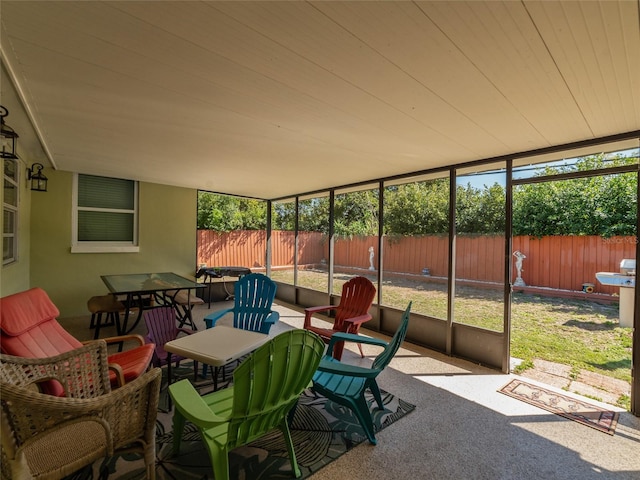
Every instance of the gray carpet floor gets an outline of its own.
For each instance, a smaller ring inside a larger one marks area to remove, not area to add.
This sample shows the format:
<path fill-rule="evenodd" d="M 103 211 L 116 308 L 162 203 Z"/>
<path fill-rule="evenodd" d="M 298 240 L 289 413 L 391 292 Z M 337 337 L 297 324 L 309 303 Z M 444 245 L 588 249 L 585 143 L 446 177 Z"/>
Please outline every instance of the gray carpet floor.
<path fill-rule="evenodd" d="M 615 435 L 611 436 L 497 392 L 514 377 L 469 362 L 405 343 L 387 369 L 379 377 L 380 387 L 415 405 L 416 409 L 406 418 L 379 433 L 376 447 L 364 442 L 312 476 L 312 480 L 330 480 L 341 478 L 354 480 L 421 479 L 472 479 L 565 480 L 640 479 L 640 419 L 616 407 L 585 399 L 591 402 L 621 412 Z M 301 310 L 287 305 L 275 305 L 282 317 L 272 330 L 272 335 L 289 328 L 301 328 L 304 316 Z M 61 323 L 81 340 L 92 338 L 88 317 L 61 319 Z M 204 329 L 203 317 L 209 312 L 232 306 L 232 302 L 215 302 L 209 310 L 207 304 L 194 307 L 194 317 L 199 329 Z M 354 363 L 370 362 L 378 351 L 373 347 L 365 348 L 365 358 L 361 359 L 356 349 L 346 350 L 343 359 Z M 116 335 L 114 329 L 105 327 L 100 336 Z M 145 328 L 142 323 L 134 332 L 145 334 Z M 229 315 L 220 322 L 232 324 Z M 379 335 L 362 329 L 363 334 Z"/>

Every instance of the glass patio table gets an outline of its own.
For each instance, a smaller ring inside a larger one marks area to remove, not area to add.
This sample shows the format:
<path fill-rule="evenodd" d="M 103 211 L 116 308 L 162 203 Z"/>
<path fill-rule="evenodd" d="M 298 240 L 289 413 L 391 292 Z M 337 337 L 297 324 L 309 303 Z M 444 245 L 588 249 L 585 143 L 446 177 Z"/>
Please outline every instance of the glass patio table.
<path fill-rule="evenodd" d="M 127 274 L 109 275 L 104 275 L 100 277 L 113 295 L 126 295 L 124 317 L 122 325 L 116 325 L 119 335 L 130 333 L 138 324 L 142 316 L 143 310 L 153 308 L 153 301 L 145 302 L 143 297 L 150 296 L 153 300 L 166 305 L 176 306 L 175 297 L 182 290 L 186 290 L 189 298 L 191 290 L 205 287 L 202 284 L 171 272 L 162 273 Z M 138 315 L 135 322 L 128 328 L 129 313 L 132 308 L 138 308 Z"/>

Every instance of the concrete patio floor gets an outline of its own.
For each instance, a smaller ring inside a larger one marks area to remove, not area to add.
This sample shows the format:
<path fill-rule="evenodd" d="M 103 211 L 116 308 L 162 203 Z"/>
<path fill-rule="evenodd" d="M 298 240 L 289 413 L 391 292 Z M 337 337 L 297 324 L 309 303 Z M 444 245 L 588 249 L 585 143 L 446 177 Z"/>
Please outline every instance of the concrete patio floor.
<path fill-rule="evenodd" d="M 497 392 L 513 378 L 523 378 L 512 374 L 506 375 L 491 369 L 414 345 L 405 343 L 389 366 L 378 379 L 382 388 L 415 405 L 415 410 L 378 434 L 378 446 L 362 443 L 310 477 L 314 480 L 332 480 L 336 478 L 348 478 L 356 480 L 420 478 L 425 479 L 519 479 L 574 479 L 578 480 L 603 479 L 638 480 L 640 476 L 640 419 L 621 409 L 567 392 L 541 378 L 528 380 L 532 383 L 546 384 L 548 388 L 620 412 L 619 422 L 614 435 L 608 435 Z M 287 305 L 274 305 L 281 316 L 271 333 L 276 334 L 284 329 L 301 328 L 304 315 L 301 309 Z M 80 338 L 89 339 L 93 334 L 88 328 L 88 317 L 63 320 L 63 325 Z M 199 329 L 204 327 L 203 317 L 209 312 L 231 306 L 232 302 L 215 302 L 209 311 L 206 304 L 194 307 L 194 317 Z M 365 347 L 365 358 L 361 359 L 355 348 L 345 350 L 344 360 L 356 363 L 368 363 L 377 353 L 375 347 Z M 144 326 L 138 325 L 136 332 L 145 333 Z M 375 333 L 363 330 L 363 334 L 384 337 Z M 105 328 L 104 336 L 115 333 Z M 231 323 L 228 315 L 221 322 Z"/>

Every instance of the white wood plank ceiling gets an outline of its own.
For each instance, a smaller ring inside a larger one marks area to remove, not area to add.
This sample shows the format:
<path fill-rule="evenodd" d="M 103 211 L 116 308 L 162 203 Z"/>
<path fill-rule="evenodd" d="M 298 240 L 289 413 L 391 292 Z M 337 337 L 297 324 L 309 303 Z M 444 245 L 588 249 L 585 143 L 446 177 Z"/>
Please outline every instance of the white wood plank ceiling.
<path fill-rule="evenodd" d="M 544 1 L 306 2 L 56 1 L 32 2 L 0 0 L 2 58 L 56 169 L 139 180 L 262 198 L 274 198 L 437 167 L 640 130 L 640 26 L 638 1 Z"/>

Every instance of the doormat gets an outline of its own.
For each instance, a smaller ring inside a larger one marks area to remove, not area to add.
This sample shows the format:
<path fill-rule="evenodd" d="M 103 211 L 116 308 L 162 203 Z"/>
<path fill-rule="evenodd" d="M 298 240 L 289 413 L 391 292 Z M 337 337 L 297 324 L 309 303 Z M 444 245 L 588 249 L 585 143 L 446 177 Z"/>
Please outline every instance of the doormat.
<path fill-rule="evenodd" d="M 350 410 L 306 389 L 301 396 L 290 426 L 296 456 L 303 478 L 308 477 L 367 439 L 355 414 Z M 156 432 L 156 480 L 192 479 L 205 480 L 213 479 L 213 472 L 208 454 L 195 426 L 187 422 L 183 433 L 180 454 L 172 456 L 173 433 L 172 428 L 173 411 L 163 411 L 165 390 L 161 393 Z M 230 479 L 293 478 L 287 449 L 282 433 L 277 429 L 257 440 L 229 452 Z M 139 454 L 128 454 L 94 463 L 92 476 L 73 477 L 73 480 L 99 479 L 142 480 L 146 477 L 144 463 Z M 367 394 L 366 399 L 372 413 L 375 432 L 388 427 L 415 409 L 414 405 L 382 390 L 384 409 L 380 410 L 372 396 Z M 177 371 L 186 378 L 193 378 L 192 366 L 188 363 Z M 229 382 L 233 367 L 224 372 L 220 368 L 220 383 Z"/>
<path fill-rule="evenodd" d="M 613 436 L 618 421 L 619 413 L 596 406 L 588 403 L 518 379 L 514 379 L 497 391 L 558 415 L 588 426 Z"/>

